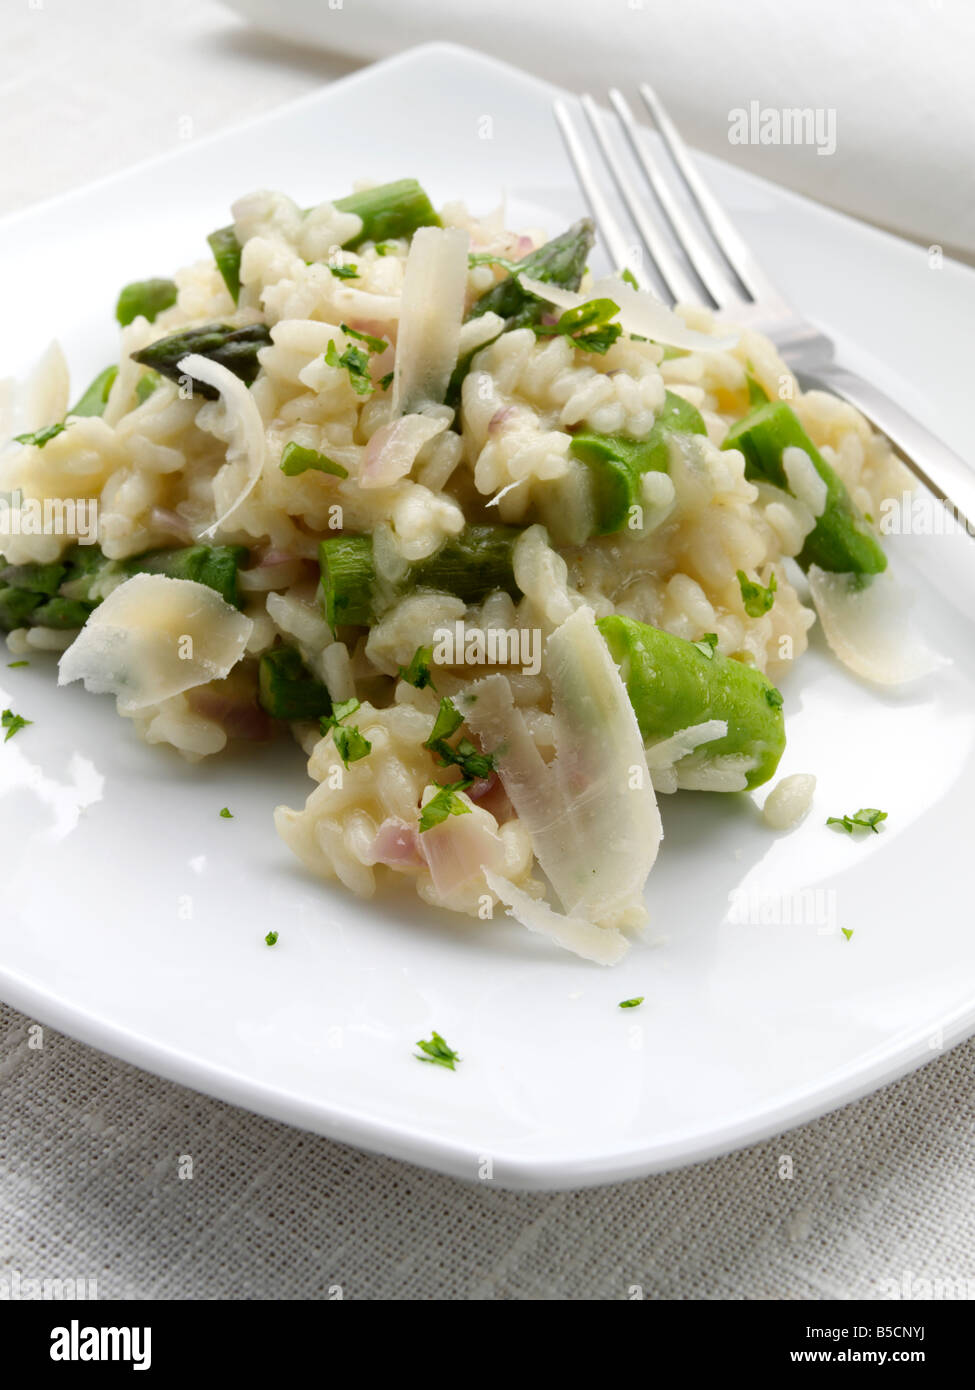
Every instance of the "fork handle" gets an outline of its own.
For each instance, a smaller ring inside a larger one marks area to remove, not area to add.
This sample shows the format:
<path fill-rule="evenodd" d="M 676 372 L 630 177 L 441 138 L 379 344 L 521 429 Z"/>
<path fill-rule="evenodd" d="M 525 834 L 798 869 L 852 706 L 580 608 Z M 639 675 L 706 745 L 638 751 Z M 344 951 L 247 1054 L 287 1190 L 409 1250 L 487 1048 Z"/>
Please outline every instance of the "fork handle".
<path fill-rule="evenodd" d="M 858 409 L 874 427 L 887 437 L 896 453 L 968 531 L 969 535 L 975 536 L 975 470 L 894 400 L 878 388 L 855 373 L 834 362 L 803 373 L 804 383 L 832 392 Z"/>

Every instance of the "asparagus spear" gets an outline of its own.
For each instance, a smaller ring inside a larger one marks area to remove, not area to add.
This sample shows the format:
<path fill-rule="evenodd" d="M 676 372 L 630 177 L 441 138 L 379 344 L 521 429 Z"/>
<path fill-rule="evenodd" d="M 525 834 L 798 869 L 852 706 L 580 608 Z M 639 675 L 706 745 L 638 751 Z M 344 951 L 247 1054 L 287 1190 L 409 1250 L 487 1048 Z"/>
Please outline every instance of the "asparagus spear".
<path fill-rule="evenodd" d="M 204 584 L 218 592 L 227 602 L 240 607 L 236 574 L 249 553 L 243 546 L 195 546 L 156 550 L 122 561 L 108 560 L 98 546 L 77 546 L 68 551 L 60 562 L 36 565 L 0 566 L 0 630 L 8 630 L 25 625 L 70 628 L 81 627 L 104 596 L 106 581 L 122 580 L 140 572 L 159 573 Z"/>
<path fill-rule="evenodd" d="M 788 484 L 782 461 L 783 451 L 790 446 L 798 447 L 808 455 L 827 488 L 826 506 L 796 559 L 804 570 L 814 564 L 826 571 L 872 574 L 884 571 L 887 563 L 886 555 L 852 500 L 842 480 L 816 449 L 789 406 L 779 401 L 758 406 L 729 430 L 722 447 L 740 449 L 746 458 L 746 477 L 768 481 L 788 491 Z"/>
<path fill-rule="evenodd" d="M 727 721 L 728 734 L 705 745 L 709 755 L 744 755 L 756 761 L 746 776 L 748 789 L 759 786 L 773 776 L 786 743 L 780 694 L 757 669 L 712 651 L 710 657 L 696 644 L 618 614 L 598 620 L 597 625 L 619 666 L 645 742 L 656 743 L 684 729 L 712 720 Z"/>
<path fill-rule="evenodd" d="M 415 179 L 403 179 L 359 192 L 334 200 L 334 206 L 339 210 L 356 214 L 363 220 L 362 232 L 344 244 L 347 249 L 354 249 L 368 241 L 378 242 L 409 237 L 420 227 L 442 225 L 426 193 Z"/>
<path fill-rule="evenodd" d="M 119 294 L 115 311 L 117 320 L 122 327 L 127 325 L 140 315 L 146 317 L 151 323 L 158 315 L 177 301 L 178 290 L 174 281 L 162 278 L 152 278 L 144 281 L 133 282 L 125 286 Z"/>
<path fill-rule="evenodd" d="M 104 412 L 110 392 L 118 373 L 118 366 L 113 364 L 103 370 L 91 383 L 76 404 L 67 411 L 68 416 L 101 416 Z"/>
<path fill-rule="evenodd" d="M 563 233 L 532 252 L 517 264 L 517 271 L 544 282 L 558 284 L 570 290 L 578 289 L 594 239 L 594 228 L 591 219 L 581 219 Z M 467 315 L 468 321 L 490 312 L 496 313 L 504 319 L 503 332 L 538 323 L 550 307 L 543 301 L 529 294 L 521 285 L 517 274 L 513 273 L 484 293 L 472 306 Z M 455 408 L 459 402 L 462 384 L 469 371 L 475 353 L 482 349 L 483 345 L 460 357 L 451 376 L 446 395 L 446 403 Z"/>
<path fill-rule="evenodd" d="M 517 264 L 517 271 L 490 289 L 475 302 L 468 315 L 469 319 L 479 317 L 488 312 L 496 313 L 505 319 L 505 331 L 537 323 L 551 307 L 522 288 L 519 277 L 522 273 L 545 283 L 554 283 L 571 290 L 578 289 L 594 239 L 593 222 L 588 217 L 575 223 L 565 232 L 533 251 Z"/>
<path fill-rule="evenodd" d="M 243 546 L 211 546 L 200 544 L 188 547 L 158 549 L 122 562 L 127 577 L 137 573 L 163 574 L 171 578 L 189 580 L 206 585 L 221 595 L 227 603 L 240 608 L 237 579 L 238 571 L 246 560 L 249 551 Z"/>
<path fill-rule="evenodd" d="M 515 597 L 521 596 L 513 576 L 512 557 L 514 544 L 520 534 L 518 527 L 472 525 L 456 537 L 448 538 L 433 555 L 412 565 L 399 585 L 390 593 L 376 578 L 370 537 L 340 536 L 320 542 L 320 557 L 322 592 L 326 616 L 333 629 L 340 624 L 369 625 L 393 602 L 413 591 L 427 590 L 452 594 L 469 604 L 481 602 L 489 594 L 500 589 Z"/>
<path fill-rule="evenodd" d="M 645 441 L 634 441 L 619 435 L 605 435 L 588 432 L 575 435 L 569 451 L 587 466 L 591 479 L 595 512 L 594 534 L 602 535 L 618 532 L 626 526 L 631 507 L 642 504 L 641 478 L 648 471 L 667 472 L 669 464 L 669 438 L 675 434 L 706 434 L 705 424 L 698 410 L 681 397 L 668 391 L 662 411 Z"/>
<path fill-rule="evenodd" d="M 213 253 L 216 264 L 235 305 L 238 303 L 240 290 L 240 266 L 242 249 L 237 239 L 233 224 L 215 230 L 206 238 Z"/>
<path fill-rule="evenodd" d="M 44 602 L 43 596 L 29 591 L 4 585 L 0 590 L 0 630 L 9 631 L 23 626 L 29 623 L 31 613 Z"/>
<path fill-rule="evenodd" d="M 289 720 L 316 719 L 331 714 L 332 704 L 326 687 L 309 670 L 295 647 L 280 646 L 260 657 L 258 702 L 273 718 Z"/>
<path fill-rule="evenodd" d="M 422 187 L 413 179 L 404 179 L 352 194 L 334 201 L 334 206 L 340 210 L 355 213 L 363 220 L 362 232 L 344 244 L 349 249 L 354 249 L 368 241 L 378 242 L 411 236 L 419 226 L 440 226 L 440 220 Z M 235 304 L 239 301 L 241 248 L 232 224 L 213 231 L 207 238 L 218 268 Z"/>
<path fill-rule="evenodd" d="M 226 367 L 248 385 L 253 382 L 259 371 L 258 350 L 271 342 L 270 330 L 265 324 L 255 324 L 242 328 L 221 324 L 212 324 L 200 328 L 185 330 L 157 341 L 131 356 L 134 360 L 179 383 L 182 376 L 178 363 L 188 354 L 198 353 Z M 216 399 L 220 393 L 207 384 L 193 379 L 193 390 L 207 399 Z"/>

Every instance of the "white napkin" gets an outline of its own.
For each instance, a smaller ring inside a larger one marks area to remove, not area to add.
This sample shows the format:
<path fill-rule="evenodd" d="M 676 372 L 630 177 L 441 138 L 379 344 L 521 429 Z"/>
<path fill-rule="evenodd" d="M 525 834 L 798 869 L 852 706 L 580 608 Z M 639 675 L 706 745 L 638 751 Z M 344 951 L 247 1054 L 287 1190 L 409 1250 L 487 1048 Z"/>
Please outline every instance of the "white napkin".
<path fill-rule="evenodd" d="M 375 59 L 433 39 L 449 40 L 482 50 L 564 86 L 599 96 L 613 83 L 633 97 L 639 80 L 652 82 L 689 143 L 788 187 L 929 244 L 975 253 L 975 207 L 970 176 L 975 135 L 975 104 L 970 70 L 975 51 L 975 6 L 954 0 L 741 0 L 487 0 L 225 0 L 233 8 L 270 33 L 356 56 Z M 731 143 L 732 112 L 758 113 L 768 132 L 776 119 L 764 113 L 800 108 L 819 111 L 820 146 L 827 151 L 832 122 L 836 149 L 819 154 L 816 145 Z"/>

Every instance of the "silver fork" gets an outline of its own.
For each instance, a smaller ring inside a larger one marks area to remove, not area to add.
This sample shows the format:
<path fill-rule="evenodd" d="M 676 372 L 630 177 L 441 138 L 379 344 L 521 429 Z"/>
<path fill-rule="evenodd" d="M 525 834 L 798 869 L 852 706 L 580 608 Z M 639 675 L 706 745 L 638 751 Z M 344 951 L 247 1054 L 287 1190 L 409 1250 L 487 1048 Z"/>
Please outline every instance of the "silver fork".
<path fill-rule="evenodd" d="M 896 453 L 967 530 L 975 538 L 975 470 L 884 392 L 835 360 L 832 340 L 798 313 L 777 290 L 699 174 L 680 135 L 652 88 L 642 83 L 639 92 L 670 160 L 641 140 L 637 120 L 623 95 L 613 88 L 608 95 L 627 142 L 663 217 L 652 216 L 607 134 L 605 120 L 590 95 L 582 96 L 581 104 L 606 167 L 670 303 L 707 303 L 729 320 L 757 329 L 770 337 L 803 386 L 829 390 L 858 408 L 889 440 Z M 617 270 L 626 266 L 632 241 L 611 208 L 567 103 L 556 100 L 553 110 L 581 188 Z M 701 226 L 688 215 L 676 189 L 698 210 Z"/>

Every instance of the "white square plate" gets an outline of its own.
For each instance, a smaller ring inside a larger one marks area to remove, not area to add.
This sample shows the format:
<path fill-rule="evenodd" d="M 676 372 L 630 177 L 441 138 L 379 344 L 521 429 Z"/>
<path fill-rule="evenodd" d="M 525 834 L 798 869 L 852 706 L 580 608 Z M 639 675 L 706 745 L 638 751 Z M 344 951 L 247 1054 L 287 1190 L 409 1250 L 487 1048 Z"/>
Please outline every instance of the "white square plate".
<path fill-rule="evenodd" d="M 789 746 L 782 771 L 813 770 L 820 779 L 814 812 L 798 832 L 777 838 L 763 827 L 749 798 L 685 794 L 662 801 L 666 838 L 648 893 L 660 943 L 637 943 L 620 967 L 606 971 L 561 953 L 507 920 L 480 924 L 433 913 L 407 895 L 363 903 L 306 876 L 271 826 L 275 803 L 301 804 L 311 787 L 299 752 L 283 742 L 193 766 L 138 743 L 109 700 L 55 687 L 52 661 L 0 672 L 0 700 L 35 722 L 0 748 L 0 834 L 6 847 L 0 921 L 0 994 L 29 1014 L 155 1072 L 282 1120 L 471 1179 L 487 1174 L 511 1187 L 556 1188 L 620 1179 L 698 1160 L 788 1128 L 901 1074 L 975 1028 L 975 941 L 968 898 L 975 691 L 975 547 L 963 538 L 897 538 L 893 561 L 917 591 L 920 621 L 955 664 L 934 682 L 900 695 L 875 695 L 835 666 L 817 642 L 785 686 Z M 460 196 L 482 213 L 508 194 L 510 223 L 560 229 L 583 210 L 549 112 L 552 88 L 458 47 L 431 45 L 367 70 L 259 121 L 0 223 L 4 294 L 0 374 L 20 373 L 57 334 L 80 387 L 116 352 L 111 308 L 120 285 L 206 255 L 205 233 L 226 221 L 230 200 L 255 187 L 283 188 L 303 203 L 346 192 L 355 178 L 419 177 L 437 202 Z M 924 252 L 705 159 L 706 175 L 784 291 L 959 451 L 968 447 L 970 325 L 975 319 L 975 275 L 955 265 L 932 271 Z M 735 924 L 732 894 L 761 905 L 805 891 L 806 919 L 793 925 Z M 890 812 L 883 834 L 855 841 L 824 828 L 825 817 L 867 804 Z M 456 1073 L 416 1063 L 414 1040 L 438 1029 L 464 1058 Z M 620 1011 L 618 1001 L 645 994 L 640 1010 Z M 272 925 L 281 935 L 273 951 L 262 940 Z"/>

